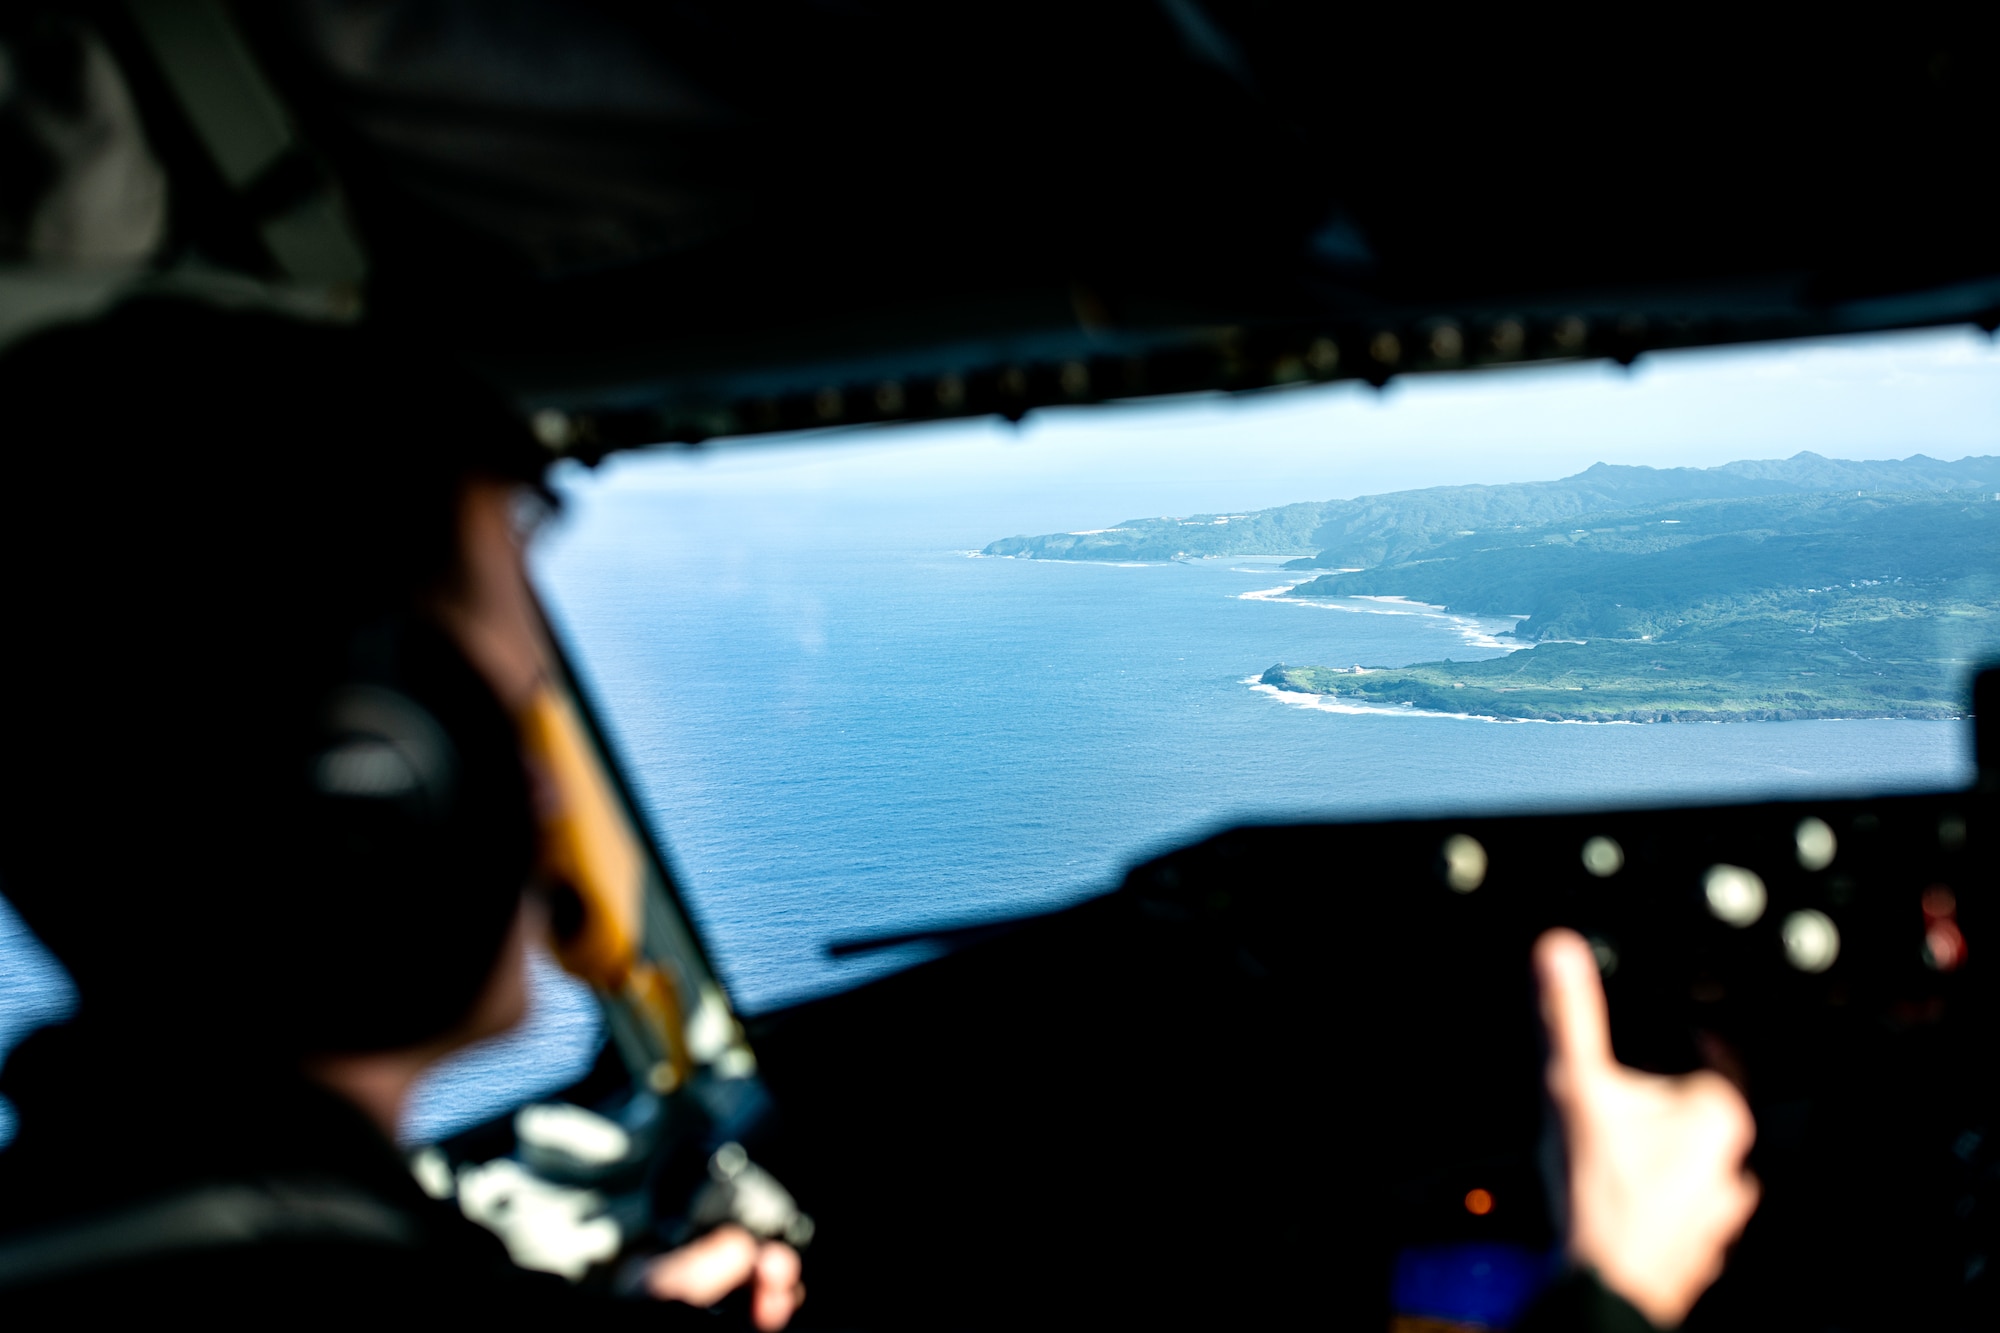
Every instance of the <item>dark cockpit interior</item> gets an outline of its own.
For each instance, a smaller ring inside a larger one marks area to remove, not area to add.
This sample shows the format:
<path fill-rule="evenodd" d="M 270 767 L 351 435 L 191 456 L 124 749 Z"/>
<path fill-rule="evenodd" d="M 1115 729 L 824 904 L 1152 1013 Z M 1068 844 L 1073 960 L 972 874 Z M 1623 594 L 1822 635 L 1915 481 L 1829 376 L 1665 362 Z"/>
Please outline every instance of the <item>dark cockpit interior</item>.
<path fill-rule="evenodd" d="M 463 366 L 502 391 L 551 457 L 591 467 L 621 449 L 722 449 L 781 433 L 989 416 L 1197 393 L 1268 395 L 1315 383 L 1504 373 L 1508 367 L 1928 327 L 2000 325 L 1990 141 L 2000 50 L 1980 17 L 1372 12 L 1265 0 L 1114 0 L 1101 4 L 512 4 L 135 0 L 0 19 L 0 338 L 6 345 L 140 297 L 173 297 L 370 330 Z M 731 1215 L 810 1247 L 808 1327 L 1228 1326 L 1505 1327 L 1543 1283 L 1565 1218 L 1527 952 L 1539 931 L 1568 925 L 1597 951 L 1621 1061 L 1656 1072 L 1722 1068 L 1752 1105 L 1764 1205 L 1690 1327 L 1979 1328 L 2000 1319 L 2000 1019 L 1985 953 L 1994 923 L 2000 704 L 1964 680 L 1964 728 L 1979 726 L 1977 786 L 1917 794 L 1460 818 L 1245 825 L 1135 865 L 1115 891 L 1062 910 L 839 944 L 851 956 L 920 939 L 936 957 L 848 992 L 745 1018 L 733 1011 L 582 686 L 550 702 L 548 751 L 597 793 L 617 857 L 584 852 L 562 960 L 605 992 L 611 1038 L 592 1073 L 556 1100 L 621 1125 L 627 1146 L 600 1160 L 508 1116 L 434 1146 L 450 1172 L 509 1160 L 611 1199 L 625 1240 L 582 1280 L 615 1282 L 620 1255 Z"/>

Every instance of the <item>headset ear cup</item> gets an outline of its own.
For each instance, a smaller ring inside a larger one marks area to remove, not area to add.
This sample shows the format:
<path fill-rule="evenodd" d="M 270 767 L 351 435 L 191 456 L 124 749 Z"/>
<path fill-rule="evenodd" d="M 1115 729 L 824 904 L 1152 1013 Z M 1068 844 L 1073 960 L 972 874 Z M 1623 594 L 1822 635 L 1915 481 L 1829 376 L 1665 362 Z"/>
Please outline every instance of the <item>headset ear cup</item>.
<path fill-rule="evenodd" d="M 414 821 L 436 821 L 448 817 L 455 795 L 457 756 L 449 734 L 428 710 L 404 693 L 376 684 L 347 684 L 330 695 L 325 711 L 326 745 L 313 757 L 309 779 L 318 796 L 335 803 L 391 803 Z"/>
<path fill-rule="evenodd" d="M 291 878 L 287 992 L 312 1045 L 325 1049 L 384 1049 L 436 1036 L 463 1020 L 492 971 L 532 872 L 535 841 L 533 814 L 515 728 L 488 686 L 440 628 L 413 619 L 366 635 L 365 666 L 326 693 L 302 768 L 305 824 L 297 845 L 312 849 Z"/>

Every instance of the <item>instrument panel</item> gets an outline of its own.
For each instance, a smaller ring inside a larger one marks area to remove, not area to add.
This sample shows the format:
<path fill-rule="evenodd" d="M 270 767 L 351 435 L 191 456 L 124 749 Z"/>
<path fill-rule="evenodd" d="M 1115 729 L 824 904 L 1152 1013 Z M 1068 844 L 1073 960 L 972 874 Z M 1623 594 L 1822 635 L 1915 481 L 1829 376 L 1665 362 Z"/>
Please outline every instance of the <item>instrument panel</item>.
<path fill-rule="evenodd" d="M 1764 1201 L 1722 1280 L 1695 1311 L 1689 1327 L 1989 1327 L 2000 1238 L 2000 1052 L 1985 954 L 1994 941 L 1992 796 L 1952 794 L 1574 814 L 1236 828 L 1136 867 L 1114 894 L 994 934 L 886 982 L 759 1020 L 751 1031 L 783 1118 L 773 1164 L 820 1221 L 814 1298 L 889 1322 L 969 1289 L 993 1293 L 981 1326 L 1048 1310 L 1184 1324 L 1264 1318 L 1361 1327 L 1506 1327 L 1560 1267 L 1561 1156 L 1541 1086 L 1541 1039 L 1528 955 L 1539 932 L 1564 924 L 1590 939 L 1610 999 L 1615 1053 L 1628 1065 L 1669 1074 L 1708 1065 L 1740 1084 L 1755 1111 Z M 940 1282 L 879 1266 L 889 1235 L 899 1256 Z M 902 1216 L 950 1220 L 913 1237 Z M 1110 1296 L 1095 1277 L 1108 1267 L 1124 1275 Z"/>

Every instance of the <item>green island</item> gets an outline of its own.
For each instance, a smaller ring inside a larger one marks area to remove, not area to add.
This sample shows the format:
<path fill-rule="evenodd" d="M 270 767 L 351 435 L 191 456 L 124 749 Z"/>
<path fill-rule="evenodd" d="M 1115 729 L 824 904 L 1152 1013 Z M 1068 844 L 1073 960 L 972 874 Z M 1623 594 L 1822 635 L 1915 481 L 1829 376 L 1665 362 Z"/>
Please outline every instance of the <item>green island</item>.
<path fill-rule="evenodd" d="M 1259 683 L 1361 705 L 1545 721 L 1633 722 L 1956 717 L 1967 711 L 1971 672 L 2000 657 L 2000 458 L 1851 463 L 1806 455 L 1706 469 L 1595 468 L 1559 482 L 1403 492 L 1321 505 L 1313 555 L 1291 561 L 1287 568 L 1331 570 L 1291 587 L 1290 598 L 1400 597 L 1466 616 L 1511 620 L 1520 649 L 1480 660 L 1268 668 Z M 1205 525 L 1211 544 L 1248 545 L 1258 528 L 1297 541 L 1300 505 Z M 1040 548 L 987 551 L 1033 558 L 1093 558 L 1071 543 L 1022 538 Z M 1116 545 L 1110 532 L 1053 536 L 1101 539 L 1091 552 Z"/>
<path fill-rule="evenodd" d="M 1664 505 L 1598 517 L 1590 528 L 1550 527 L 1455 538 L 1413 561 L 1318 577 L 1290 590 L 1298 598 L 1398 595 L 1473 616 L 1525 615 L 1511 633 L 1533 647 L 1481 661 L 1424 663 L 1379 670 L 1273 667 L 1263 683 L 1368 703 L 1523 719 L 1609 721 L 1728 721 L 1821 718 L 1944 718 L 1964 713 L 1971 670 L 2000 648 L 2000 502 L 1990 492 L 1974 498 L 1845 493 Z"/>

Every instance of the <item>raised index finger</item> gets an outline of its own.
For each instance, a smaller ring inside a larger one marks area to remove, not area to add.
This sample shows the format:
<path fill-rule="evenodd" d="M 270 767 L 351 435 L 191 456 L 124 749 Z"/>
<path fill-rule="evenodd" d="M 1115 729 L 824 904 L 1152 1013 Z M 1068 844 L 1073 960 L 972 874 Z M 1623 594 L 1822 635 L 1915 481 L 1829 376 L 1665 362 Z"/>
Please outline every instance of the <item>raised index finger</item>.
<path fill-rule="evenodd" d="M 1608 1010 L 1595 958 L 1588 944 L 1579 934 L 1565 928 L 1546 931 L 1536 942 L 1533 953 L 1543 1020 L 1550 1044 L 1553 1076 L 1559 1071 L 1569 1079 L 1586 1079 L 1609 1069 L 1614 1064 L 1608 1026 Z"/>

